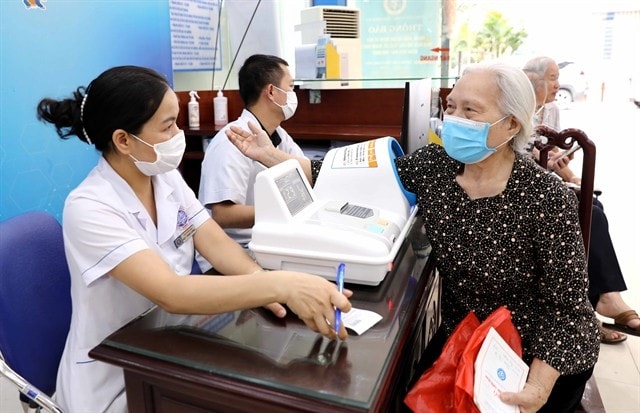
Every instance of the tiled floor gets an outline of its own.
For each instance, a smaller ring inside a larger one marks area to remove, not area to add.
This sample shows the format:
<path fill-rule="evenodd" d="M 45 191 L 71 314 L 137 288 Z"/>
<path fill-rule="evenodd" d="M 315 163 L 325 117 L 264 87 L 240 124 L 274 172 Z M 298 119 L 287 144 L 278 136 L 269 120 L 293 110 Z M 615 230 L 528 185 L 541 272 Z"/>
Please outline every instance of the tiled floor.
<path fill-rule="evenodd" d="M 637 207 L 640 203 L 640 193 L 638 183 L 640 179 L 640 170 L 635 166 L 640 149 L 640 110 L 624 99 L 609 100 L 604 103 L 587 101 L 575 104 L 573 108 L 561 113 L 563 127 L 576 127 L 584 130 L 596 144 L 598 151 L 596 185 L 604 191 L 601 199 L 605 205 L 612 235 L 628 287 L 622 297 L 635 309 L 640 312 L 640 226 L 640 216 L 637 212 Z M 640 413 L 640 337 L 630 336 L 624 343 L 613 345 L 601 345 L 600 358 L 595 369 L 594 376 L 607 413 Z M 0 413 L 20 413 L 21 409 L 17 401 L 17 391 L 4 378 L 0 378 Z"/>
<path fill-rule="evenodd" d="M 624 343 L 613 345 L 601 345 L 601 351 L 599 360 L 595 367 L 594 376 L 607 413 L 640 413 L 640 337 L 629 337 Z"/>

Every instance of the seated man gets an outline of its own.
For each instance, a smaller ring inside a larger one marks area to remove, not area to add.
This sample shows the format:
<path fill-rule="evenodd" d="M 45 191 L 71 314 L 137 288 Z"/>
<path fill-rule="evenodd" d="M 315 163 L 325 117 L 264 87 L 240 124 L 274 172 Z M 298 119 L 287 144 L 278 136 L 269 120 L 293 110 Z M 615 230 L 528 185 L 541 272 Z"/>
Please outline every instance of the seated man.
<path fill-rule="evenodd" d="M 251 240 L 251 229 L 254 223 L 254 197 L 253 188 L 256 175 L 264 168 L 261 164 L 246 157 L 227 139 L 225 132 L 229 125 L 218 132 L 207 147 L 202 165 L 199 192 L 199 200 L 209 209 L 214 220 L 237 242 L 244 246 Z M 231 124 L 248 130 L 248 121 L 252 121 L 260 125 L 267 133 L 277 148 L 298 157 L 304 157 L 302 150 L 279 124 L 294 115 L 297 105 L 297 98 L 293 88 L 293 80 L 286 61 L 278 57 L 258 54 L 248 58 L 239 72 L 239 92 L 245 107 L 240 117 Z M 209 266 L 200 262 L 201 267 L 206 270 Z"/>

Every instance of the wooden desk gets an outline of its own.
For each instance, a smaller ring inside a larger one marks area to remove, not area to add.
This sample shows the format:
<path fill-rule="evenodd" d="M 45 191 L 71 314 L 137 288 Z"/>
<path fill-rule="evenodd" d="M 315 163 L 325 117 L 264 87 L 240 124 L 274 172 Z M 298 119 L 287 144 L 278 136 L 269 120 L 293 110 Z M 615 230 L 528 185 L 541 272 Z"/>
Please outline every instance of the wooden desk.
<path fill-rule="evenodd" d="M 383 315 L 383 319 L 362 336 L 350 336 L 346 342 L 331 341 L 310 331 L 294 315 L 281 320 L 261 309 L 250 310 L 211 316 L 193 316 L 171 315 L 157 308 L 135 320 L 106 339 L 89 353 L 91 357 L 123 367 L 130 412 L 281 412 L 385 412 L 404 411 L 403 397 L 424 348 L 439 324 L 439 281 L 417 224 L 399 254 L 392 271 L 378 287 L 347 285 L 355 291 L 352 302 L 355 307 L 372 310 Z"/>

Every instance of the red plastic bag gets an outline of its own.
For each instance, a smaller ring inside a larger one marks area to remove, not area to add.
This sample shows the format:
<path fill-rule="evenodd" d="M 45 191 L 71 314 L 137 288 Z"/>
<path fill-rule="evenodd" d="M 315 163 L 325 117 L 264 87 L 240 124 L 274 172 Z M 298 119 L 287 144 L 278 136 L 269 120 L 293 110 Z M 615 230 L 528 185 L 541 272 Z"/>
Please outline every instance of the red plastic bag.
<path fill-rule="evenodd" d="M 491 314 L 484 322 L 480 323 L 475 313 L 471 312 L 460 322 L 446 342 L 440 355 L 433 365 L 423 374 L 404 399 L 405 404 L 415 413 L 426 413 L 479 412 L 473 400 L 474 370 L 474 362 L 490 327 L 495 329 L 518 355 L 522 356 L 522 348 L 520 335 L 511 320 L 510 312 L 504 307 L 500 307 Z"/>

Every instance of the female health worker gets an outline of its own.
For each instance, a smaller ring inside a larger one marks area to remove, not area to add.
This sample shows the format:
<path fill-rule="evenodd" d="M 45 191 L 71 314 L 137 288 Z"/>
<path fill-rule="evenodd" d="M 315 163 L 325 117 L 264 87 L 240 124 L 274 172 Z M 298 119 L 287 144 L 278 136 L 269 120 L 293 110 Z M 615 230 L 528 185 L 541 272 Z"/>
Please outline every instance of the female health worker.
<path fill-rule="evenodd" d="M 331 338 L 348 336 L 343 325 L 338 333 L 333 330 L 334 308 L 350 311 L 349 292 L 341 295 L 334 284 L 319 277 L 297 272 L 263 270 L 213 221 L 177 171 L 185 149 L 185 136 L 176 124 L 179 110 L 178 99 L 163 76 L 149 69 L 132 66 L 108 68 L 85 88 L 80 86 L 70 98 L 59 100 L 44 98 L 38 105 L 38 119 L 54 124 L 60 138 L 78 137 L 102 153 L 97 165 L 66 200 L 63 213 L 63 230 L 66 255 L 71 275 L 72 321 L 58 373 L 56 399 L 66 412 L 118 412 L 127 411 L 122 369 L 89 358 L 88 352 L 111 333 L 156 304 L 173 313 L 213 314 L 266 305 L 277 317 L 285 317 L 284 303 L 311 329 Z M 235 276 L 214 276 L 190 275 L 196 248 L 220 273 Z"/>

